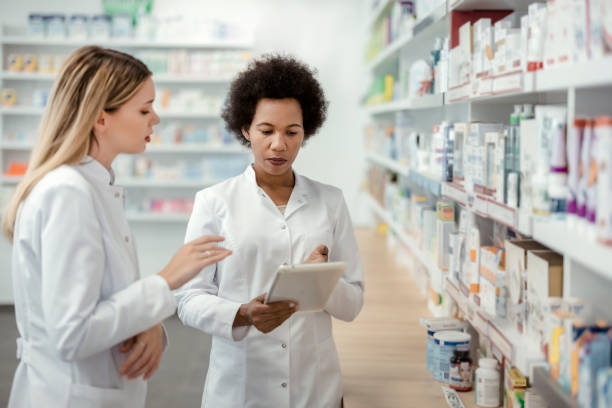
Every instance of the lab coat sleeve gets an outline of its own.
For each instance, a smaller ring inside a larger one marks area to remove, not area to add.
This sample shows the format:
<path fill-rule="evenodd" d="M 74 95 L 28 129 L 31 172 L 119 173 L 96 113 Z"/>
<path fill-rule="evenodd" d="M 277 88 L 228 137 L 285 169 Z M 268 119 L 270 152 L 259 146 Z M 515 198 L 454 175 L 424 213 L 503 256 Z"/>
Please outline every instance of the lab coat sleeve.
<path fill-rule="evenodd" d="M 82 359 L 111 348 L 121 342 L 151 327 L 172 314 L 177 306 L 165 280 L 157 275 L 136 281 L 105 299 L 101 299 L 101 289 L 105 267 L 105 252 L 101 227 L 96 214 L 91 193 L 86 187 L 78 185 L 63 185 L 58 187 L 50 188 L 43 198 L 41 218 L 41 263 L 42 285 L 41 298 L 47 330 L 62 360 L 69 361 Z"/>
<path fill-rule="evenodd" d="M 343 275 L 338 282 L 329 299 L 325 309 L 331 315 L 341 320 L 347 321 L 351 321 L 355 319 L 359 313 L 363 305 L 363 294 L 364 288 L 362 266 L 356 239 L 347 206 L 341 193 L 340 193 L 339 203 L 336 215 L 334 232 L 333 237 L 334 245 L 329 254 L 329 262 L 343 261 L 347 263 L 347 267 Z"/>
<path fill-rule="evenodd" d="M 193 279 L 174 292 L 178 307 L 178 316 L 185 325 L 190 326 L 215 336 L 219 336 L 238 341 L 242 340 L 248 333 L 249 326 L 233 328 L 233 323 L 241 303 L 218 297 L 217 263 L 206 267 Z M 193 211 L 188 224 L 185 239 L 186 243 L 205 235 L 218 235 L 217 217 L 211 204 L 211 200 L 205 198 L 205 190 L 196 194 Z"/>

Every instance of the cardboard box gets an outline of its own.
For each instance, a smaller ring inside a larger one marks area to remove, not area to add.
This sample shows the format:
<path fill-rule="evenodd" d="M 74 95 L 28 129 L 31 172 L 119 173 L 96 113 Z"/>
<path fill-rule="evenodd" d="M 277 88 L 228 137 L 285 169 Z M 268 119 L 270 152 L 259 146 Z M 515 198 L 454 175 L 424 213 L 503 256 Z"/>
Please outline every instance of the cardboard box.
<path fill-rule="evenodd" d="M 537 345 L 545 343 L 545 319 L 549 297 L 563 297 L 563 256 L 553 251 L 547 250 L 533 250 L 528 252 L 527 283 L 527 301 L 528 311 L 527 332 L 530 338 L 537 341 Z"/>
<path fill-rule="evenodd" d="M 532 240 L 505 240 L 506 256 L 506 285 L 508 289 L 509 299 L 508 308 L 510 319 L 517 328 L 520 334 L 525 332 L 525 325 L 527 318 L 527 309 L 526 304 L 527 298 L 527 294 L 526 290 L 527 286 L 526 278 L 528 262 L 527 256 L 528 250 L 538 250 L 547 249 L 544 245 Z"/>

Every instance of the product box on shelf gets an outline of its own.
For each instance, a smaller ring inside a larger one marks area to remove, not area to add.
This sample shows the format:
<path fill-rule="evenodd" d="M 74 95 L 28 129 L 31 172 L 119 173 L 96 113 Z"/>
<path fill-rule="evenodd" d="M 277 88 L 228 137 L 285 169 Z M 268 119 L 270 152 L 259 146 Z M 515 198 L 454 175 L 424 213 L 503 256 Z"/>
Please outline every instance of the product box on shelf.
<path fill-rule="evenodd" d="M 544 344 L 546 336 L 545 329 L 545 318 L 547 307 L 549 297 L 559 297 L 563 296 L 563 256 L 555 252 L 547 250 L 532 250 L 528 252 L 527 281 L 527 303 L 528 309 L 527 332 L 530 339 L 537 342 L 540 346 Z"/>
<path fill-rule="evenodd" d="M 486 194 L 487 192 L 486 185 L 487 169 L 486 133 L 495 132 L 503 132 L 503 124 L 495 123 L 486 123 L 474 122 L 470 124 L 470 131 L 468 139 L 468 144 L 471 149 L 466 151 L 467 159 L 467 167 L 466 172 L 471 178 L 466 185 L 471 185 L 475 193 Z"/>
<path fill-rule="evenodd" d="M 596 210 L 597 226 L 597 234 L 599 241 L 607 245 L 612 245 L 612 117 L 605 116 L 596 119 L 594 131 L 597 133 L 598 145 L 598 154 L 597 167 L 598 171 L 597 178 L 597 206 Z"/>
<path fill-rule="evenodd" d="M 490 315 L 495 317 L 496 313 L 497 299 L 500 286 L 505 286 L 505 282 L 499 282 L 505 279 L 505 253 L 504 249 L 496 246 L 485 246 L 480 249 L 481 258 L 480 261 L 480 295 L 481 307 Z"/>
<path fill-rule="evenodd" d="M 506 364 L 504 372 L 504 408 L 523 408 L 525 400 L 525 391 L 528 385 L 527 379 L 516 367 Z"/>
<path fill-rule="evenodd" d="M 533 211 L 533 189 L 531 179 L 536 170 L 536 163 L 537 157 L 536 153 L 537 141 L 537 127 L 535 119 L 523 119 L 520 123 L 520 177 L 521 181 L 520 186 L 520 210 L 522 214 L 531 215 Z"/>
<path fill-rule="evenodd" d="M 443 271 L 448 271 L 449 267 L 450 244 L 451 234 L 454 230 L 455 224 L 455 210 L 454 203 L 445 201 L 438 201 L 437 206 L 436 234 L 437 238 L 437 266 Z"/>
<path fill-rule="evenodd" d="M 505 240 L 506 258 L 506 275 L 509 298 L 509 308 L 510 320 L 517 329 L 519 333 L 524 333 L 527 315 L 527 281 L 528 251 L 547 249 L 542 244 L 532 240 Z"/>
<path fill-rule="evenodd" d="M 598 371 L 607 369 L 611 364 L 610 358 L 611 354 L 611 334 L 608 332 L 598 333 L 586 332 L 582 337 L 584 340 L 578 352 L 578 358 L 577 399 L 581 407 L 593 407 L 598 406 L 597 395 L 597 377 Z"/>

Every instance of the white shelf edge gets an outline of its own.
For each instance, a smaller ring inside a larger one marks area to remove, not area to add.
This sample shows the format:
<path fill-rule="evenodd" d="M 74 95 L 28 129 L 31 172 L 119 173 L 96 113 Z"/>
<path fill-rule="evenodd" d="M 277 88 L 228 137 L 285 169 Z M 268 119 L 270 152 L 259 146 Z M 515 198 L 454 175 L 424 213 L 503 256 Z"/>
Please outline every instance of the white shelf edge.
<path fill-rule="evenodd" d="M 421 97 L 417 97 L 408 99 L 398 100 L 378 105 L 368 107 L 368 112 L 373 115 L 389 113 L 393 113 L 404 110 L 419 109 L 424 109 L 440 107 L 444 106 L 444 101 L 443 94 L 429 94 Z"/>
<path fill-rule="evenodd" d="M 33 116 L 42 115 L 44 111 L 44 108 L 28 106 L 14 106 L 10 107 L 0 107 L 0 114 L 10 115 L 23 116 Z"/>
<path fill-rule="evenodd" d="M 14 45 L 53 46 L 75 47 L 95 44 L 101 46 L 117 48 L 181 48 L 204 49 L 242 49 L 246 50 L 252 48 L 252 42 L 248 41 L 214 41 L 204 42 L 182 41 L 139 40 L 135 39 L 92 39 L 78 40 L 66 38 L 61 39 L 44 39 L 32 38 L 25 36 L 0 36 L 0 44 Z"/>
<path fill-rule="evenodd" d="M 442 272 L 440 270 L 434 263 L 418 246 L 414 240 L 410 236 L 406 234 L 401 226 L 391 218 L 390 214 L 368 193 L 366 195 L 369 205 L 379 217 L 383 219 L 396 234 L 399 238 L 412 252 L 417 258 L 421 264 L 425 266 L 431 275 L 442 276 Z"/>
<path fill-rule="evenodd" d="M 0 150 L 7 150 L 24 151 L 28 151 L 33 149 L 34 147 L 34 143 L 16 142 L 0 140 Z"/>
<path fill-rule="evenodd" d="M 151 179 L 129 178 L 117 178 L 115 185 L 123 187 L 130 187 L 151 188 L 155 187 L 164 188 L 204 188 L 222 181 L 220 180 L 163 180 Z"/>
<path fill-rule="evenodd" d="M 404 165 L 397 161 L 387 157 L 381 154 L 371 152 L 366 154 L 366 158 L 370 161 L 376 164 L 398 173 L 406 177 L 411 173 L 408 167 Z"/>
<path fill-rule="evenodd" d="M 181 213 L 174 213 L 152 212 L 128 212 L 126 215 L 127 220 L 133 222 L 162 222 L 166 223 L 181 222 L 185 222 L 185 223 L 189 220 L 190 214 L 188 213 L 183 214 Z"/>
<path fill-rule="evenodd" d="M 153 80 L 157 83 L 181 83 L 189 84 L 194 83 L 209 84 L 229 84 L 233 78 L 232 76 L 218 77 L 205 77 L 193 75 L 158 74 L 153 73 Z M 56 79 L 57 74 L 53 73 L 27 72 L 19 71 L 20 72 L 2 71 L 0 74 L 0 79 L 8 80 L 41 81 L 52 81 Z"/>
<path fill-rule="evenodd" d="M 612 280 L 612 247 L 606 246 L 596 240 L 593 231 L 594 225 L 590 225 L 585 228 L 572 228 L 566 216 L 566 220 L 557 220 L 549 218 L 534 217 L 533 222 L 533 238 L 543 244 L 558 252 L 583 265 L 607 279 Z"/>

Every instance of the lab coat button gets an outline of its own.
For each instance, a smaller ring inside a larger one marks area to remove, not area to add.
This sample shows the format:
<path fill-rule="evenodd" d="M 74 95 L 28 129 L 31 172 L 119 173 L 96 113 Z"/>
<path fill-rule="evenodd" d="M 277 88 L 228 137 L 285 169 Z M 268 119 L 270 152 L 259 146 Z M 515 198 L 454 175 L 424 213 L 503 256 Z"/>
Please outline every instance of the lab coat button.
<path fill-rule="evenodd" d="M 288 227 L 286 225 L 282 225 L 281 228 L 283 230 L 284 230 Z"/>
<path fill-rule="evenodd" d="M 119 198 L 120 197 L 120 193 L 119 192 L 115 192 L 114 196 L 116 197 L 114 198 Z"/>
<path fill-rule="evenodd" d="M 282 346 L 283 349 L 286 349 L 287 347 L 287 345 L 283 343 Z"/>
<path fill-rule="evenodd" d="M 280 385 L 284 388 L 288 387 L 287 386 L 287 383 L 284 382 Z"/>
<path fill-rule="evenodd" d="M 125 242 L 128 243 L 129 241 L 129 236 L 125 236 Z"/>

